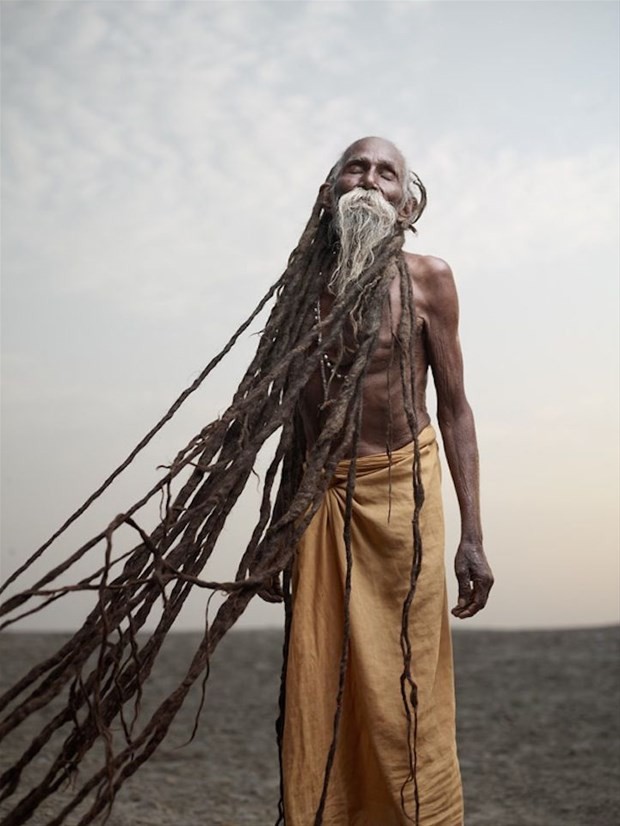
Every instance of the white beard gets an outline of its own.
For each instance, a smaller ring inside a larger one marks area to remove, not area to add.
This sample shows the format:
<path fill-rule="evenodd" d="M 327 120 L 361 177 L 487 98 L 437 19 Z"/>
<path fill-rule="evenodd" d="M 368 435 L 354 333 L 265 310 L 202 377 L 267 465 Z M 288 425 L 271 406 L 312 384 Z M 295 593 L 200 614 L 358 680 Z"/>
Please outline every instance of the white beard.
<path fill-rule="evenodd" d="M 341 196 L 334 208 L 334 226 L 338 234 L 340 242 L 337 265 L 328 285 L 330 292 L 338 297 L 344 294 L 347 290 L 373 262 L 375 250 L 380 243 L 393 232 L 397 219 L 397 211 L 379 192 L 358 187 Z"/>

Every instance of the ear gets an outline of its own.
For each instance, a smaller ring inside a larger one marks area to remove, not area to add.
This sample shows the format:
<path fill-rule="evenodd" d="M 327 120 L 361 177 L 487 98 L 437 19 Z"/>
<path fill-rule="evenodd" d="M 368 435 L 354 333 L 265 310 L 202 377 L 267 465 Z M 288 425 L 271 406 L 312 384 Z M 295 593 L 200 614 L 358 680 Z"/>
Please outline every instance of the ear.
<path fill-rule="evenodd" d="M 319 190 L 319 197 L 318 195 L 319 202 L 323 209 L 328 212 L 331 212 L 332 204 L 332 191 L 331 184 L 327 181 L 322 184 Z"/>
<path fill-rule="evenodd" d="M 398 216 L 397 220 L 399 224 L 406 227 L 410 225 L 413 216 L 417 206 L 416 200 L 411 195 L 407 195 L 405 202 L 398 211 Z"/>

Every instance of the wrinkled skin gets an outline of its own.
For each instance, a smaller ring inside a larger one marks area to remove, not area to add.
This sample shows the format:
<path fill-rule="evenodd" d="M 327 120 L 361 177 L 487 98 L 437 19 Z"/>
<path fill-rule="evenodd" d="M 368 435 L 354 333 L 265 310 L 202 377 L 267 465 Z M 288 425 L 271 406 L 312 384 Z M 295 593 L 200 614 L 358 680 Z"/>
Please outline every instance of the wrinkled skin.
<path fill-rule="evenodd" d="M 483 548 L 480 514 L 478 453 L 473 415 L 465 394 L 462 356 L 458 334 L 458 300 L 452 272 L 447 263 L 436 257 L 405 253 L 416 300 L 415 372 L 418 426 L 421 431 L 430 421 L 426 406 L 426 385 L 430 367 L 437 393 L 437 416 L 448 464 L 455 487 L 461 513 L 461 538 L 455 558 L 455 570 L 459 587 L 458 603 L 452 610 L 453 615 L 462 619 L 474 616 L 485 606 L 493 583 L 493 576 Z M 403 403 L 398 358 L 391 358 L 392 335 L 397 329 L 401 311 L 399 282 L 397 278 L 392 284 L 377 343 L 365 379 L 363 391 L 363 419 L 358 451 L 360 456 L 386 451 L 387 411 L 391 407 L 391 446 L 396 449 L 410 442 L 411 438 Z M 390 142 L 377 138 L 365 138 L 353 144 L 345 151 L 335 182 L 323 186 L 324 206 L 328 211 L 341 195 L 356 187 L 377 189 L 396 209 L 401 222 L 405 223 L 413 208 L 405 193 L 406 164 L 402 155 Z M 301 411 L 308 444 L 313 443 L 321 428 L 319 408 L 323 401 L 323 387 L 318 370 L 309 383 L 303 396 Z M 333 300 L 327 292 L 321 299 L 322 316 L 326 316 Z"/>

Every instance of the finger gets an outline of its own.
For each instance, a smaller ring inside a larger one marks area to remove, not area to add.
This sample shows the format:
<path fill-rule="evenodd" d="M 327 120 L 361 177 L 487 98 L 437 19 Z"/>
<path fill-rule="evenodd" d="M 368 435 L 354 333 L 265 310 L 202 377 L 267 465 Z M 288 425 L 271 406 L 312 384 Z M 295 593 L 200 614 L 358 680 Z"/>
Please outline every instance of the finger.
<path fill-rule="evenodd" d="M 472 598 L 468 604 L 462 608 L 456 616 L 463 618 L 472 617 L 485 607 L 487 602 L 490 590 L 493 584 L 493 579 L 487 576 L 483 576 L 475 579 L 473 583 Z"/>
<path fill-rule="evenodd" d="M 460 606 L 457 605 L 451 612 L 453 616 L 462 619 L 470 616 L 471 607 L 470 605 Z"/>
<path fill-rule="evenodd" d="M 472 594 L 472 580 L 469 572 L 466 568 L 465 570 L 457 570 L 456 574 L 458 585 L 458 598 L 459 604 L 466 604 L 470 601 Z"/>
<path fill-rule="evenodd" d="M 458 592 L 459 602 L 465 604 L 470 601 L 472 594 L 472 584 L 469 575 L 467 574 L 458 578 Z"/>
<path fill-rule="evenodd" d="M 461 612 L 471 603 L 473 596 L 472 584 L 468 572 L 457 572 L 458 590 L 458 597 L 457 604 L 452 610 L 453 616 L 460 616 Z"/>
<path fill-rule="evenodd" d="M 259 592 L 259 596 L 264 602 L 275 604 L 283 602 L 283 598 L 272 594 L 271 593 Z"/>
<path fill-rule="evenodd" d="M 261 599 L 269 603 L 279 603 L 283 602 L 283 594 L 279 591 L 272 588 L 266 588 L 258 591 L 257 594 Z"/>

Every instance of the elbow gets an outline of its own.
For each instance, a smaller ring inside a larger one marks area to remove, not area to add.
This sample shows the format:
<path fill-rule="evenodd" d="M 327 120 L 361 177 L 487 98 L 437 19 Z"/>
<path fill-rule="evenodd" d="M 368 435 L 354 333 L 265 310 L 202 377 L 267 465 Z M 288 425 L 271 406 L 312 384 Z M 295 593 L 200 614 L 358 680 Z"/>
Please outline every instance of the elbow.
<path fill-rule="evenodd" d="M 438 404 L 437 409 L 437 421 L 442 432 L 452 430 L 456 428 L 460 425 L 465 424 L 469 421 L 473 421 L 473 414 L 470 406 L 464 394 L 461 398 L 449 404 Z"/>

